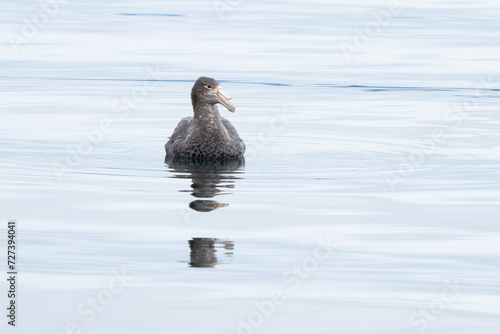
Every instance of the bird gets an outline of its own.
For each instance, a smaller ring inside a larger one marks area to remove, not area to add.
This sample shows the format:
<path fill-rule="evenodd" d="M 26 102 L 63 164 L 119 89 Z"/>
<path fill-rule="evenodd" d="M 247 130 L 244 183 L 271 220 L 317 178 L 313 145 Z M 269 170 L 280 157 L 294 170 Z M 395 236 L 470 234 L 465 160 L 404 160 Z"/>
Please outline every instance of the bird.
<path fill-rule="evenodd" d="M 201 160 L 238 159 L 244 157 L 245 147 L 245 143 L 240 137 L 232 124 L 226 119 L 220 116 L 217 106 L 217 104 L 221 104 L 231 112 L 235 113 L 236 107 L 231 98 L 223 90 L 219 82 L 212 78 L 201 76 L 194 84 L 191 90 L 191 101 L 193 109 L 193 116 L 184 118 L 179 122 L 165 146 L 166 156 L 176 158 L 185 158 Z"/>

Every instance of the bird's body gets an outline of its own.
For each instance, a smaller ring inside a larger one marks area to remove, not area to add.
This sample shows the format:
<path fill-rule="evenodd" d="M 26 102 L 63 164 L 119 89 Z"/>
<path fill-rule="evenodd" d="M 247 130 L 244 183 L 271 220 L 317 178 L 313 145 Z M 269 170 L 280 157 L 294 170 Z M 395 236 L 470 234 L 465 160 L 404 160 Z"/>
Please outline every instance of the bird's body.
<path fill-rule="evenodd" d="M 220 116 L 216 104 L 220 103 L 234 113 L 235 107 L 230 98 L 225 94 L 217 81 L 213 79 L 205 77 L 200 77 L 193 86 L 191 94 L 194 116 L 183 118 L 178 124 L 169 140 L 165 146 L 167 156 L 182 158 L 201 159 L 236 159 L 243 156 L 245 149 L 245 145 L 243 141 L 239 136 L 236 130 L 228 120 Z"/>

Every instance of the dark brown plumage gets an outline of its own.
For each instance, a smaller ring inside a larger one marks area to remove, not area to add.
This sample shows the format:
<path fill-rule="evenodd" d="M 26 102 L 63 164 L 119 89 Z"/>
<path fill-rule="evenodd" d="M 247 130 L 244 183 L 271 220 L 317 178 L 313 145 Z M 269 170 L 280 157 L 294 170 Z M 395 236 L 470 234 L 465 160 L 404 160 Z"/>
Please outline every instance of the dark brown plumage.
<path fill-rule="evenodd" d="M 226 95 L 217 81 L 211 78 L 205 77 L 200 77 L 195 83 L 191 91 L 191 98 L 194 116 L 183 118 L 178 124 L 169 140 L 165 146 L 167 156 L 183 158 L 204 159 L 232 159 L 242 157 L 245 151 L 245 145 L 243 141 L 239 136 L 236 130 L 228 120 L 220 116 L 216 104 L 219 103 L 226 107 L 230 112 L 235 112 L 235 106 L 230 97 Z"/>

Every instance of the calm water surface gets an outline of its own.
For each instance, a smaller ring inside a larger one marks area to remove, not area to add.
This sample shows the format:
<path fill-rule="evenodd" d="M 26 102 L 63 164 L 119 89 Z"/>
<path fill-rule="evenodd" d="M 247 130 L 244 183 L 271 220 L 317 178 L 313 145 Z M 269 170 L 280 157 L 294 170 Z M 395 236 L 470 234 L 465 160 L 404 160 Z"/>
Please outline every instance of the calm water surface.
<path fill-rule="evenodd" d="M 19 244 L 18 325 L 15 329 L 1 321 L 2 333 L 476 333 L 498 333 L 500 326 L 500 132 L 500 76 L 500 5 L 495 1 L 401 1 L 401 11 L 390 13 L 386 1 L 146 1 L 111 1 L 62 3 L 34 35 L 23 35 L 24 21 L 43 11 L 35 0 L 2 5 L 1 86 L 2 91 L 0 133 L 1 217 L 5 237 L 7 219 L 17 219 Z M 165 163 L 163 145 L 180 119 L 191 114 L 189 91 L 199 75 L 216 77 L 238 106 L 235 115 L 220 107 L 221 114 L 233 123 L 247 144 L 246 161 L 228 165 Z M 12 46 L 14 36 L 24 36 L 22 41 Z"/>

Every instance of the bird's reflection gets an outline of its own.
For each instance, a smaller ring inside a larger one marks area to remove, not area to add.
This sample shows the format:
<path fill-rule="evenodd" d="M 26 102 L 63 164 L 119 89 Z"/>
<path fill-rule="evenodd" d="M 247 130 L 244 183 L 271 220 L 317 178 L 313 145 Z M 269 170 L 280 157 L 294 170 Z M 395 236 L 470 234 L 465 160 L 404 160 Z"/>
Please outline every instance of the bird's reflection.
<path fill-rule="evenodd" d="M 231 194 L 226 190 L 234 188 L 235 180 L 243 178 L 240 176 L 244 171 L 244 158 L 229 160 L 196 160 L 181 158 L 173 158 L 167 155 L 165 162 L 173 174 L 174 172 L 174 178 L 190 178 L 192 181 L 191 190 L 180 190 L 182 191 L 190 191 L 192 196 L 198 199 L 189 203 L 189 207 L 195 211 L 204 212 L 209 212 L 219 208 L 227 207 L 230 204 L 220 203 L 214 200 L 208 200 L 205 198 L 213 198 L 218 195 Z"/>
<path fill-rule="evenodd" d="M 193 238 L 188 241 L 190 249 L 190 258 L 189 267 L 212 268 L 216 265 L 224 262 L 223 258 L 232 257 L 234 249 L 234 242 L 229 240 L 213 238 Z"/>

